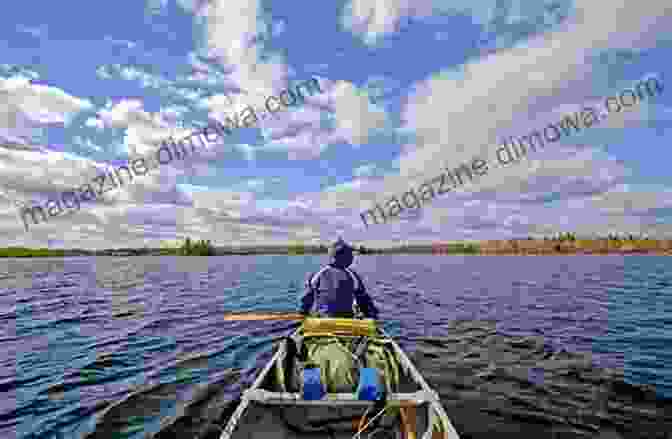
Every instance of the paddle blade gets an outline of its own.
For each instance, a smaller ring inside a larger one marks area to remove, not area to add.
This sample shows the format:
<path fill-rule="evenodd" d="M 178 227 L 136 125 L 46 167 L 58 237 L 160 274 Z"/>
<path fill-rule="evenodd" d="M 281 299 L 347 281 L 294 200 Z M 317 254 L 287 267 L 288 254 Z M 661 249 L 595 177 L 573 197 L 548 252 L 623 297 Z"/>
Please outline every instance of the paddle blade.
<path fill-rule="evenodd" d="M 257 321 L 280 320 L 302 320 L 306 317 L 304 315 L 297 313 L 240 313 L 238 314 L 228 314 L 224 316 L 224 320 L 229 321 Z"/>

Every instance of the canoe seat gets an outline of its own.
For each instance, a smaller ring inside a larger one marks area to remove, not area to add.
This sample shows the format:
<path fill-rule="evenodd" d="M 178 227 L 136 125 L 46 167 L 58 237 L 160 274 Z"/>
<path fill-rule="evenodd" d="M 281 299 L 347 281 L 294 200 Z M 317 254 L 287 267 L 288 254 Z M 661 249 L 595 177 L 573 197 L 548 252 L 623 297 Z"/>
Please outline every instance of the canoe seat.
<path fill-rule="evenodd" d="M 305 318 L 302 327 L 304 336 L 308 337 L 312 336 L 335 335 L 358 336 L 364 336 L 372 338 L 377 337 L 378 333 L 375 321 L 371 319 L 326 318 Z"/>

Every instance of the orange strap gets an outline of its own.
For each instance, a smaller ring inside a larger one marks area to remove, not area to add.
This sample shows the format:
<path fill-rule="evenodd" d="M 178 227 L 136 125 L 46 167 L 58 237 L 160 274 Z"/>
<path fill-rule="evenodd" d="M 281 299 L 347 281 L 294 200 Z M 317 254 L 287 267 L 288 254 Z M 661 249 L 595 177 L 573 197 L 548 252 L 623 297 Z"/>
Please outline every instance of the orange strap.
<path fill-rule="evenodd" d="M 404 429 L 404 435 L 405 439 L 416 439 L 417 435 L 416 430 L 416 408 L 417 407 L 413 406 L 400 407 L 400 413 Z"/>

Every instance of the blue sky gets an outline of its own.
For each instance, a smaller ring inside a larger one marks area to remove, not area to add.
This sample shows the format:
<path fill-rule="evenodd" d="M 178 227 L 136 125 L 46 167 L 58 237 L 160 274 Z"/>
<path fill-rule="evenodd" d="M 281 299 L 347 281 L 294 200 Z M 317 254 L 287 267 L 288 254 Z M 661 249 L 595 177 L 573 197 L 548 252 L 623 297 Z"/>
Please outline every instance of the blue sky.
<path fill-rule="evenodd" d="M 672 11 L 658 0 L 617 1 L 606 10 L 593 1 L 491 0 L 413 0 L 290 2 L 255 0 L 123 0 L 101 4 L 74 0 L 64 3 L 27 1 L 4 7 L 0 22 L 0 228 L 2 245 L 102 248 L 160 244 L 189 236 L 223 245 L 326 241 L 338 237 L 373 245 L 446 240 L 507 238 L 570 231 L 586 234 L 618 232 L 671 236 L 670 126 L 672 106 L 670 66 Z M 16 207 L 21 203 L 41 201 L 91 181 L 101 166 L 156 150 L 164 138 L 224 117 L 248 105 L 259 108 L 266 98 L 310 77 L 319 79 L 323 93 L 222 140 L 202 154 L 163 166 L 77 210 L 25 229 Z M 477 156 L 492 156 L 503 136 L 521 136 L 588 105 L 598 106 L 602 100 L 654 75 L 666 86 L 664 92 L 571 137 L 567 137 L 505 169 L 493 169 L 479 181 L 425 203 L 421 210 L 404 212 L 399 219 L 365 228 L 359 213 Z"/>

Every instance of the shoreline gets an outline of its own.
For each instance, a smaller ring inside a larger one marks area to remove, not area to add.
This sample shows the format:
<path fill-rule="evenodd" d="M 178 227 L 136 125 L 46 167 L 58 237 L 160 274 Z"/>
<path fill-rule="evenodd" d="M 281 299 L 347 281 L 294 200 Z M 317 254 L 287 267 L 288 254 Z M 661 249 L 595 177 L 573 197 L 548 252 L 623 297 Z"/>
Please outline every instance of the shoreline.
<path fill-rule="evenodd" d="M 412 244 L 382 248 L 367 247 L 362 245 L 354 245 L 356 256 L 377 255 L 426 255 L 445 256 L 449 255 L 494 256 L 546 256 L 569 255 L 641 255 L 672 256 L 672 239 L 659 240 L 634 238 L 630 239 L 564 239 L 491 240 L 490 241 L 449 243 L 441 242 L 426 244 Z M 258 255 L 293 255 L 328 254 L 328 245 L 282 245 L 221 247 L 213 246 L 209 242 L 203 244 L 204 251 L 197 251 L 195 246 L 185 252 L 184 247 L 152 248 L 148 247 L 138 248 L 114 248 L 99 250 L 75 249 L 59 249 L 16 247 L 0 248 L 0 258 L 76 257 L 107 256 L 127 257 L 132 256 L 225 256 Z"/>
<path fill-rule="evenodd" d="M 454 255 L 509 255 L 513 256 L 568 255 L 647 255 L 668 256 L 672 255 L 672 239 L 657 239 L 632 235 L 610 235 L 606 237 L 588 238 L 577 238 L 573 233 L 565 233 L 551 238 L 545 237 L 541 239 L 529 237 L 525 239 L 493 240 L 466 242 L 452 242 L 408 243 L 394 246 L 376 247 L 352 243 L 355 255 L 406 254 L 426 254 L 439 256 Z M 113 248 L 94 250 L 75 248 L 70 249 L 13 247 L 0 248 L 0 258 L 43 257 L 139 256 L 213 256 L 242 255 L 289 255 L 328 254 L 329 247 L 326 243 L 310 244 L 298 242 L 289 244 L 236 246 L 214 246 L 211 241 L 195 240 L 187 237 L 181 246 L 178 241 L 158 248 L 147 247 L 137 248 Z"/>

